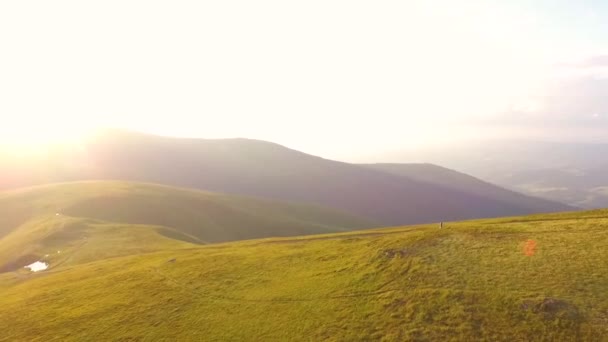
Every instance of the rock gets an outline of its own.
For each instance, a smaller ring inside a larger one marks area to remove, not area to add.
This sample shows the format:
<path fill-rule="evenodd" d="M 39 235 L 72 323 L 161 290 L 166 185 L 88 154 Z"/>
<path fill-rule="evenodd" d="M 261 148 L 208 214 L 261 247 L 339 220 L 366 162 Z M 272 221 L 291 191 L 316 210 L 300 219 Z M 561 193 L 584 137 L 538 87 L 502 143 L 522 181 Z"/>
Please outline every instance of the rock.
<path fill-rule="evenodd" d="M 554 298 L 546 298 L 539 302 L 529 300 L 524 302 L 521 306 L 523 310 L 532 310 L 532 312 L 543 315 L 547 319 L 561 318 L 570 319 L 576 319 L 580 317 L 578 308 L 574 305 L 566 301 L 560 299 Z"/>
<path fill-rule="evenodd" d="M 382 254 L 384 256 L 388 258 L 393 258 L 398 257 L 400 258 L 409 255 L 409 253 L 408 249 L 404 248 L 402 249 L 392 249 L 384 250 Z"/>

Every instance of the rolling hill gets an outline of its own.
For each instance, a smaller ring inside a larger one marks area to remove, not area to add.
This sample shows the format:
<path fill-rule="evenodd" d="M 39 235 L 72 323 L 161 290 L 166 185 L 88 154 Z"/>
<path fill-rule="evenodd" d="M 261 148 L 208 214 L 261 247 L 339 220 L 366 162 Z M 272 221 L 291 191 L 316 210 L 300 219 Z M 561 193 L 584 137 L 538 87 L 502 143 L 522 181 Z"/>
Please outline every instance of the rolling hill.
<path fill-rule="evenodd" d="M 6 154 L 0 161 L 4 176 L 0 181 L 0 188 L 6 188 L 51 182 L 103 179 L 158 183 L 175 186 L 314 204 L 341 210 L 389 225 L 407 224 L 549 212 L 572 210 L 569 206 L 533 197 L 515 196 L 502 188 L 486 186 L 482 192 L 470 190 L 468 181 L 459 185 L 444 181 L 430 182 L 381 169 L 323 159 L 268 142 L 243 139 L 224 139 L 216 140 L 171 138 L 121 131 L 104 131 L 77 148 L 57 148 L 41 156 L 28 158 L 23 156 L 11 157 Z"/>
<path fill-rule="evenodd" d="M 143 253 L 170 247 L 190 247 L 195 244 L 267 237 L 302 235 L 344 231 L 374 226 L 372 222 L 339 212 L 319 207 L 288 203 L 241 196 L 234 196 L 167 187 L 158 185 L 105 181 L 55 184 L 0 193 L 0 270 L 9 271 L 19 269 L 32 262 L 43 259 L 50 261 L 51 265 L 89 261 L 102 257 Z"/>
<path fill-rule="evenodd" d="M 0 273 L 0 340 L 120 340 L 293 341 L 325 340 L 348 341 L 456 340 L 527 341 L 598 341 L 606 338 L 608 317 L 608 260 L 605 247 L 608 243 L 608 211 L 597 211 L 449 223 L 444 230 L 434 225 L 391 228 L 304 237 L 256 240 L 209 245 L 169 246 L 161 251 L 101 260 L 33 274 Z"/>

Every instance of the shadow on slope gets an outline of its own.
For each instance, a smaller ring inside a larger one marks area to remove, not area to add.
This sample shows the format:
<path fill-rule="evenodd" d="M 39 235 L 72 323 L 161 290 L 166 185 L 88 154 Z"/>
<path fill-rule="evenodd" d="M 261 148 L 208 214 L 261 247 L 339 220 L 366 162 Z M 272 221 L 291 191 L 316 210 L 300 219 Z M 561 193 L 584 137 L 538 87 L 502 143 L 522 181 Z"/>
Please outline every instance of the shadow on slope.
<path fill-rule="evenodd" d="M 0 239 L 21 225 L 33 219 L 55 215 L 87 218 L 121 224 L 138 224 L 168 227 L 182 234 L 207 242 L 217 242 L 265 237 L 302 235 L 344 231 L 371 227 L 375 225 L 364 219 L 332 210 L 314 206 L 288 203 L 255 198 L 189 190 L 149 184 L 107 181 L 56 184 L 0 193 Z"/>

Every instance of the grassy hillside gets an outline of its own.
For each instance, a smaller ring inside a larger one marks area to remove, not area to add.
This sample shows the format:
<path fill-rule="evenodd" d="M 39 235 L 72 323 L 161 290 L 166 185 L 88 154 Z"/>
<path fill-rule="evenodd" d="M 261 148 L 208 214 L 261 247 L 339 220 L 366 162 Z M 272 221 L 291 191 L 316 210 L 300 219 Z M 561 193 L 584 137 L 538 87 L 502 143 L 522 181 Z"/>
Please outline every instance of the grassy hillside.
<path fill-rule="evenodd" d="M 374 226 L 370 222 L 328 209 L 253 198 L 187 190 L 149 184 L 99 181 L 58 184 L 0 193 L 0 271 L 19 269 L 31 262 L 42 259 L 49 260 L 52 265 L 88 261 L 98 258 L 139 253 L 184 245 L 278 236 L 287 236 L 335 232 Z"/>
<path fill-rule="evenodd" d="M 79 148 L 59 147 L 41 156 L 28 158 L 19 155 L 17 159 L 0 155 L 0 168 L 4 173 L 0 181 L 0 188 L 79 180 L 104 179 L 159 183 L 168 185 L 314 204 L 341 210 L 389 225 L 409 224 L 488 217 L 496 217 L 571 210 L 568 206 L 541 199 L 521 196 L 519 201 L 505 201 L 500 197 L 504 190 L 499 188 L 487 188 L 482 196 L 465 186 L 454 188 L 448 181 L 427 182 L 380 170 L 324 159 L 268 142 L 244 139 L 182 139 L 119 131 L 109 131 L 92 138 Z"/>
<path fill-rule="evenodd" d="M 393 228 L 307 237 L 272 239 L 168 249 L 160 252 L 103 260 L 33 275 L 0 274 L 0 324 L 3 328 L 0 340 L 179 340 L 314 341 L 327 340 L 350 341 L 442 341 L 446 340 L 531 341 L 600 341 L 608 334 L 608 259 L 605 247 L 608 243 L 608 211 L 585 212 L 451 223 L 441 230 L 435 225 Z"/>
<path fill-rule="evenodd" d="M 200 240 L 166 227 L 154 226 L 119 224 L 78 218 L 49 216 L 29 221 L 0 240 L 0 273 L 14 271 L 22 274 L 29 273 L 23 267 L 37 261 L 45 262 L 53 268 L 68 266 L 114 257 L 144 253 L 166 249 L 187 248 L 200 244 Z"/>

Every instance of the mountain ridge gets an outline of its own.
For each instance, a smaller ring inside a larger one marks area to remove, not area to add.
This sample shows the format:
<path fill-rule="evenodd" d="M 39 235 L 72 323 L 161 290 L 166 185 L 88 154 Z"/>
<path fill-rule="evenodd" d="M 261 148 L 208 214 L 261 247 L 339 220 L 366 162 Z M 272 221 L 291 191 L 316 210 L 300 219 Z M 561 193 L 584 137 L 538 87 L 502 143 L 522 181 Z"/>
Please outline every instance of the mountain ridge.
<path fill-rule="evenodd" d="M 42 163 L 26 164 L 23 169 L 32 170 L 48 169 L 52 171 L 41 174 L 13 171 L 21 186 L 25 183 L 55 181 L 74 181 L 90 179 L 106 179 L 156 183 L 196 189 L 315 204 L 363 216 L 386 225 L 408 224 L 477 218 L 530 214 L 536 212 L 568 211 L 575 209 L 562 204 L 535 198 L 528 198 L 535 205 L 501 201 L 489 196 L 482 197 L 463 188 L 453 189 L 440 184 L 432 184 L 359 165 L 335 161 L 293 150 L 278 144 L 259 140 L 243 139 L 203 139 L 160 137 L 147 134 L 123 132 L 119 134 L 106 132 L 89 140 L 80 149 L 56 153 Z M 7 187 L 7 180 L 1 186 Z"/>

